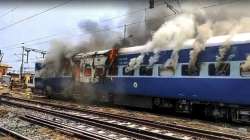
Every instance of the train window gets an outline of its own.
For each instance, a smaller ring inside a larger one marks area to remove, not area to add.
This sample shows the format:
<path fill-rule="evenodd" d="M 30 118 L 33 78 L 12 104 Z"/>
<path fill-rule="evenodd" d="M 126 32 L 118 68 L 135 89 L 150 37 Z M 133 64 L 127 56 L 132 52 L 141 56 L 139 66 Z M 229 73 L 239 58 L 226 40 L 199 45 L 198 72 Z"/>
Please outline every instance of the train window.
<path fill-rule="evenodd" d="M 153 68 L 152 67 L 142 66 L 140 68 L 139 74 L 141 75 L 148 76 L 152 76 L 153 72 Z"/>
<path fill-rule="evenodd" d="M 104 70 L 103 68 L 96 68 L 95 71 L 96 69 L 95 74 L 98 76 L 103 76 Z"/>
<path fill-rule="evenodd" d="M 112 76 L 118 75 L 118 67 L 116 66 L 109 68 L 108 74 Z"/>
<path fill-rule="evenodd" d="M 189 69 L 189 65 L 185 64 L 182 65 L 182 70 L 181 68 L 182 72 L 181 70 L 183 76 L 199 76 L 200 72 L 200 68 L 198 67 L 196 67 Z"/>
<path fill-rule="evenodd" d="M 85 68 L 84 71 L 84 76 L 91 76 L 91 72 L 92 74 L 91 69 L 92 68 Z"/>
<path fill-rule="evenodd" d="M 250 66 L 247 66 L 245 62 L 244 62 L 240 64 L 240 75 L 243 76 L 248 76 L 246 77 L 250 76 L 250 69 L 248 67 Z"/>
<path fill-rule="evenodd" d="M 134 75 L 134 70 L 128 71 L 127 72 L 126 67 L 124 67 L 123 70 L 123 75 L 132 75 L 130 76 Z"/>
<path fill-rule="evenodd" d="M 228 63 L 222 63 L 217 66 L 215 63 L 211 63 L 213 64 L 209 64 L 208 69 L 208 74 L 211 76 L 229 76 L 230 74 L 230 64 Z"/>
<path fill-rule="evenodd" d="M 160 66 L 158 71 L 158 75 L 161 76 L 173 76 L 175 73 L 175 69 L 172 67 L 168 67 Z"/>

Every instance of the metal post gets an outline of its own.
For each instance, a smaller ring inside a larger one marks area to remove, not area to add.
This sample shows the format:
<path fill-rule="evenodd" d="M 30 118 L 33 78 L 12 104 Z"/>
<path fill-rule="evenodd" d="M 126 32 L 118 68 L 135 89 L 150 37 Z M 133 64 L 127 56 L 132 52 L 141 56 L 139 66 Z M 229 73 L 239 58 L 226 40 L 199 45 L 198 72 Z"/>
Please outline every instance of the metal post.
<path fill-rule="evenodd" d="M 45 54 L 47 53 L 43 52 L 41 53 L 43 58 L 45 58 Z"/>
<path fill-rule="evenodd" d="M 127 28 L 126 30 L 127 26 L 125 23 L 124 28 L 124 41 L 126 38 L 126 32 Z"/>
<path fill-rule="evenodd" d="M 26 50 L 27 54 L 26 61 L 27 64 L 28 62 L 29 56 L 29 52 L 32 50 Z"/>
<path fill-rule="evenodd" d="M 24 43 L 20 43 L 22 44 L 22 59 L 20 69 L 20 79 L 22 82 L 21 78 L 22 80 L 23 72 L 24 58 L 24 54 L 25 48 L 24 47 Z"/>

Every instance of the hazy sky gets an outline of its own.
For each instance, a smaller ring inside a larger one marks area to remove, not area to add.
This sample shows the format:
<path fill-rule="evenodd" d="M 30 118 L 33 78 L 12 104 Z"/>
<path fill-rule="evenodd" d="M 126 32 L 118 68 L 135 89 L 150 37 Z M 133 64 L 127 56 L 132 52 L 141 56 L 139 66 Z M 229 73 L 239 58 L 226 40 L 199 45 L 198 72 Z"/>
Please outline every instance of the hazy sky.
<path fill-rule="evenodd" d="M 113 26 L 112 32 L 117 32 L 122 33 L 124 28 L 116 28 L 117 26 L 121 26 L 128 23 L 132 23 L 141 19 L 145 16 L 144 8 L 148 8 L 148 0 L 137 0 L 139 1 L 131 0 L 87 0 L 83 1 L 75 0 L 64 0 L 36 2 L 32 1 L 20 1 L 16 2 L 12 0 L 7 1 L 9 2 L 0 2 L 0 48 L 4 54 L 3 62 L 10 64 L 13 68 L 13 70 L 19 70 L 21 57 L 21 43 L 24 42 L 26 47 L 35 48 L 47 51 L 50 46 L 51 41 L 55 39 L 66 40 L 75 44 L 79 40 L 84 40 L 88 35 L 83 33 L 83 31 L 79 28 L 79 24 L 87 20 L 96 21 L 105 27 L 107 25 L 112 28 Z M 182 4 L 182 8 L 189 7 L 196 10 L 199 7 L 207 6 L 223 2 L 219 0 L 211 0 L 207 1 L 203 0 L 198 0 L 194 3 Z M 24 65 L 27 67 L 34 67 L 34 62 L 41 58 L 41 54 L 30 53 L 30 63 Z M 128 11 L 135 11 L 139 9 L 139 12 L 125 16 Z M 230 4 L 223 6 L 230 8 L 235 6 L 235 4 Z M 147 14 L 153 13 L 154 9 L 147 10 Z M 209 7 L 207 11 L 214 11 L 213 7 Z M 162 0 L 156 0 L 156 5 L 160 2 L 165 2 Z M 48 11 L 41 14 L 38 13 L 48 10 Z M 218 10 L 224 7 L 216 7 Z M 167 6 L 163 4 L 163 9 Z M 130 17 L 128 22 L 126 17 Z M 173 11 L 168 10 L 169 14 Z M 226 1 L 233 1 L 231 0 L 223 0 Z M 113 20 L 106 20 L 111 18 Z M 114 17 L 120 17 L 118 18 L 112 18 Z"/>
<path fill-rule="evenodd" d="M 113 1 L 100 2 L 96 1 L 92 2 L 89 1 L 81 2 L 74 0 L 68 2 L 68 0 L 61 1 L 35 2 L 29 1 L 17 2 L 13 1 L 9 2 L 0 2 L 0 40 L 1 42 L 0 47 L 4 54 L 3 62 L 12 65 L 14 70 L 19 70 L 20 63 L 21 57 L 21 48 L 17 47 L 20 47 L 22 42 L 25 42 L 25 46 L 38 49 L 47 50 L 50 45 L 50 41 L 56 38 L 62 39 L 66 39 L 70 41 L 73 41 L 79 38 L 84 39 L 85 35 L 79 36 L 78 35 L 83 33 L 79 27 L 79 23 L 86 20 L 92 20 L 98 22 L 102 22 L 102 24 L 111 24 L 111 22 L 115 26 L 120 25 L 123 17 L 114 19 L 111 21 L 106 21 L 106 19 L 126 14 L 128 5 L 132 6 L 131 1 L 121 1 L 117 2 Z M 54 9 L 24 21 L 15 25 L 10 25 L 38 13 L 55 6 L 59 6 Z M 35 62 L 41 55 L 34 53 L 30 53 L 30 61 Z M 45 37 L 47 36 L 51 36 L 46 38 L 30 42 L 28 41 L 39 38 Z M 35 63 L 25 64 L 25 67 L 33 67 Z M 137 3 L 136 8 L 145 7 L 145 5 L 138 5 Z M 117 32 L 121 32 L 123 29 L 117 29 Z"/>

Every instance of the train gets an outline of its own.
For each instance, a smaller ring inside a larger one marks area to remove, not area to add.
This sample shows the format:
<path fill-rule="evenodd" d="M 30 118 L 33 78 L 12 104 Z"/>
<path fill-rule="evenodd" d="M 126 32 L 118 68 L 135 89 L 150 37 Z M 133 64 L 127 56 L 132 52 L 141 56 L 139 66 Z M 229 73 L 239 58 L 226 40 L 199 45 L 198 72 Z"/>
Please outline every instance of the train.
<path fill-rule="evenodd" d="M 242 65 L 246 63 L 246 59 L 250 52 L 250 33 L 239 33 L 231 37 L 227 35 L 211 37 L 206 41 L 204 50 L 199 53 L 196 64 L 197 68 L 195 72 L 189 73 L 190 53 L 193 49 L 193 44 L 196 39 L 190 39 L 184 42 L 183 46 L 178 52 L 177 62 L 173 72 L 168 72 L 169 68 L 165 66 L 167 60 L 171 58 L 175 50 L 167 48 L 161 48 L 157 54 L 158 59 L 151 65 L 149 60 L 156 55 L 152 50 L 146 50 L 143 46 L 139 46 L 124 48 L 115 48 L 107 50 L 76 54 L 73 59 L 76 65 L 71 76 L 49 77 L 45 78 L 37 76 L 35 78 L 35 87 L 44 91 L 44 92 L 60 96 L 60 92 L 70 88 L 68 86 L 73 84 L 78 93 L 75 95 L 93 98 L 99 102 L 106 102 L 117 105 L 157 109 L 184 113 L 212 118 L 234 121 L 239 121 L 250 122 L 250 72 L 242 69 Z M 230 37 L 229 45 L 224 53 L 223 60 L 218 61 L 218 57 L 225 42 Z M 131 62 L 143 55 L 140 61 L 134 69 L 127 70 Z M 36 71 L 42 70 L 42 63 L 36 63 Z"/>

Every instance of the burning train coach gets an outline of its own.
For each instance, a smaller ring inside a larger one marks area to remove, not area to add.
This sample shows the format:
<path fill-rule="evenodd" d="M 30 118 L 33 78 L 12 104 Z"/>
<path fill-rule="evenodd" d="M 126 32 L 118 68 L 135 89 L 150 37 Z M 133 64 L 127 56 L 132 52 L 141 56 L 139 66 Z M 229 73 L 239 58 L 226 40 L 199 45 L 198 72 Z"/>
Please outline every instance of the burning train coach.
<path fill-rule="evenodd" d="M 221 118 L 236 121 L 246 121 L 250 122 L 250 68 L 248 55 L 250 54 L 250 33 L 243 33 L 232 36 L 234 37 L 222 36 L 212 37 L 206 41 L 204 50 L 196 55 L 196 61 L 190 62 L 193 47 L 194 39 L 188 40 L 184 43 L 184 47 L 178 51 L 169 49 L 162 49 L 156 53 L 150 51 L 146 51 L 143 46 L 107 50 L 87 53 L 77 54 L 74 58 L 75 65 L 73 72 L 73 76 L 65 76 L 44 78 L 37 76 L 35 81 L 36 87 L 41 89 L 48 93 L 59 94 L 59 92 L 68 88 L 73 83 L 79 90 L 79 94 L 91 94 L 96 100 L 121 105 L 148 108 L 163 108 L 180 112 L 216 118 Z M 38 72 L 41 67 L 37 62 L 36 67 Z M 231 39 L 225 45 L 225 41 L 229 38 Z"/>

